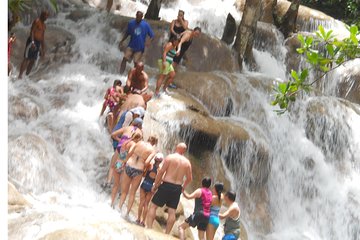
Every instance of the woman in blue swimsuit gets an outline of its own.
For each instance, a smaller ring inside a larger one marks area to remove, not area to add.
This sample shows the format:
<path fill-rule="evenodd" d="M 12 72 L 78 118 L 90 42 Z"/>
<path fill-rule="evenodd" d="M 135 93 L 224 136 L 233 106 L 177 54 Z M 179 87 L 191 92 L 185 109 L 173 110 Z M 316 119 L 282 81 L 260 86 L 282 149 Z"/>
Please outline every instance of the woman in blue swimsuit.
<path fill-rule="evenodd" d="M 206 231 L 206 239 L 209 240 L 213 240 L 215 235 L 215 233 L 220 223 L 219 214 L 220 209 L 222 204 L 223 196 L 222 191 L 223 193 L 224 187 L 222 183 L 217 183 L 214 185 L 212 201 L 210 211 L 210 216 Z"/>
<path fill-rule="evenodd" d="M 153 194 L 151 191 L 155 178 L 160 167 L 160 165 L 163 159 L 164 158 L 162 153 L 157 153 L 154 158 L 151 162 L 151 164 L 147 170 L 146 173 L 145 177 L 140 187 L 140 201 L 138 211 L 138 217 L 136 221 L 136 223 L 142 226 L 145 226 L 144 222 L 146 218 L 148 209 L 148 206 Z M 142 222 L 141 219 L 141 215 L 142 217 Z"/>

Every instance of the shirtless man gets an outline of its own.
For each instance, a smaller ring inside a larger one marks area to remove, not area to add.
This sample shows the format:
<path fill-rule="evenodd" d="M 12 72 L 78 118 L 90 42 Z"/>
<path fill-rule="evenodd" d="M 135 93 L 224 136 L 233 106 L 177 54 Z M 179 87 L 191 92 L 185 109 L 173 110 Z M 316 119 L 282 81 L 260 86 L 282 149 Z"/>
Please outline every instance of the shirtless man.
<path fill-rule="evenodd" d="M 124 203 L 129 192 L 129 196 L 126 215 L 127 217 L 129 214 L 135 198 L 135 194 L 141 182 L 143 173 L 145 168 L 146 168 L 150 165 L 150 161 L 152 160 L 156 153 L 154 146 L 150 142 L 140 141 L 131 148 L 127 156 L 124 164 L 125 166 L 125 174 L 123 174 L 121 191 L 121 195 L 119 205 L 120 211 Z"/>
<path fill-rule="evenodd" d="M 46 28 L 45 22 L 47 19 L 49 15 L 48 11 L 42 11 L 40 17 L 36 19 L 33 21 L 31 29 L 29 38 L 27 40 L 24 55 L 24 59 L 21 64 L 20 68 L 20 72 L 18 78 L 21 79 L 22 75 L 26 68 L 26 76 L 30 73 L 33 66 L 38 56 L 39 50 L 40 52 L 41 57 L 45 57 L 45 46 L 44 35 Z"/>
<path fill-rule="evenodd" d="M 180 36 L 181 38 L 176 55 L 173 59 L 173 66 L 176 67 L 180 62 L 185 53 L 190 46 L 194 37 L 199 37 L 201 33 L 201 28 L 199 27 L 197 27 L 193 30 L 186 30 L 183 32 L 182 32 Z"/>
<path fill-rule="evenodd" d="M 220 213 L 219 216 L 220 219 L 227 219 L 225 220 L 224 229 L 224 234 L 225 234 L 222 240 L 235 240 L 239 239 L 240 235 L 240 223 L 241 225 L 240 216 L 240 209 L 238 205 L 235 201 L 236 197 L 236 193 L 232 192 L 233 191 L 228 191 L 225 195 L 224 200 L 228 208 L 224 213 Z"/>
<path fill-rule="evenodd" d="M 150 91 L 150 93 L 147 92 L 148 88 L 148 76 L 144 70 L 144 66 L 143 62 L 137 62 L 139 63 L 135 63 L 135 67 L 129 71 L 128 78 L 126 84 L 130 89 L 131 93 L 138 94 L 142 96 L 143 96 L 145 102 L 149 101 L 153 95 Z"/>
<path fill-rule="evenodd" d="M 158 172 L 153 186 L 152 191 L 153 192 L 157 191 L 152 199 L 147 219 L 147 227 L 152 228 L 153 223 L 156 213 L 157 207 L 162 207 L 166 204 L 168 208 L 168 216 L 166 229 L 165 233 L 168 234 L 170 233 L 176 219 L 175 214 L 180 198 L 182 191 L 192 180 L 192 170 L 190 161 L 183 155 L 186 151 L 187 147 L 185 143 L 179 143 L 176 148 L 175 153 L 169 155 L 164 159 L 162 168 Z M 184 177 L 187 179 L 184 182 Z"/>

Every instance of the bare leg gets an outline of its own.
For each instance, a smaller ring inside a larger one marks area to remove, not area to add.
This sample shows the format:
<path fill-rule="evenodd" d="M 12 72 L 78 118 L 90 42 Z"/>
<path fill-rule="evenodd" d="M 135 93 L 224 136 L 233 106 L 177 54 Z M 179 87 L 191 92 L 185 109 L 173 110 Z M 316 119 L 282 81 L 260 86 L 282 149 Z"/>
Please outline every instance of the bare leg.
<path fill-rule="evenodd" d="M 158 95 L 160 90 L 160 88 L 164 79 L 164 77 L 167 75 L 161 74 L 160 75 L 157 81 L 156 86 L 155 94 Z"/>
<path fill-rule="evenodd" d="M 153 195 L 150 191 L 149 193 L 146 193 L 145 201 L 144 206 L 142 222 L 144 223 L 146 220 L 147 215 L 150 201 Z"/>
<path fill-rule="evenodd" d="M 171 83 L 173 82 L 175 75 L 175 71 L 171 71 L 173 72 L 170 72 L 168 76 L 169 76 L 169 77 L 165 83 L 164 82 L 164 86 L 163 88 L 165 92 L 166 90 Z"/>
<path fill-rule="evenodd" d="M 131 185 L 129 193 L 128 203 L 127 210 L 127 216 L 130 213 L 132 206 L 134 202 L 136 192 L 140 184 L 142 179 L 142 175 L 141 175 L 134 177 L 131 181 Z"/>
<path fill-rule="evenodd" d="M 30 60 L 27 66 L 26 71 L 26 75 L 30 74 L 31 71 L 35 62 L 35 60 Z"/>
<path fill-rule="evenodd" d="M 117 195 L 119 189 L 120 183 L 120 178 L 121 174 L 116 171 L 112 172 L 114 173 L 114 184 L 112 189 L 111 198 L 111 207 L 114 208 L 114 205 L 115 199 Z"/>
<path fill-rule="evenodd" d="M 23 72 L 24 72 L 27 67 L 29 60 L 25 59 L 24 59 L 21 64 L 20 69 L 19 75 L 18 78 L 21 79 L 22 77 Z"/>
<path fill-rule="evenodd" d="M 198 234 L 199 240 L 205 240 L 205 231 L 198 230 Z"/>
<path fill-rule="evenodd" d="M 167 222 L 166 229 L 165 233 L 168 234 L 170 233 L 175 222 L 176 218 L 175 213 L 176 213 L 176 209 L 170 208 L 168 210 L 168 217 Z"/>
<path fill-rule="evenodd" d="M 120 67 L 120 74 L 124 73 L 126 66 L 127 59 L 124 57 L 122 60 Z"/>
<path fill-rule="evenodd" d="M 143 207 L 144 209 L 146 195 L 145 191 L 141 188 L 140 189 L 140 200 L 138 210 L 138 214 L 137 221 L 140 222 L 141 222 L 141 216 L 143 212 Z"/>
<path fill-rule="evenodd" d="M 156 211 L 158 207 L 158 206 L 153 203 L 151 203 L 150 206 L 147 218 L 146 220 L 147 222 L 146 226 L 151 229 L 153 224 L 154 218 L 155 220 Z"/>
<path fill-rule="evenodd" d="M 185 238 L 185 231 L 189 226 L 189 224 L 185 222 L 183 222 L 178 228 L 179 232 L 179 236 L 180 240 L 184 240 Z"/>
<path fill-rule="evenodd" d="M 131 179 L 125 172 L 123 175 L 123 177 L 121 183 L 121 195 L 119 203 L 119 208 L 121 209 L 125 201 L 130 187 Z"/>
<path fill-rule="evenodd" d="M 108 175 L 107 182 L 109 184 L 110 184 L 113 176 L 114 170 L 115 172 L 114 167 L 115 163 L 118 158 L 119 153 L 118 152 L 117 150 L 116 150 L 113 155 L 111 161 Z"/>
<path fill-rule="evenodd" d="M 209 224 L 207 225 L 206 234 L 206 239 L 209 240 L 213 240 L 214 238 L 215 233 L 216 231 L 215 227 L 211 224 Z"/>
<path fill-rule="evenodd" d="M 109 113 L 107 117 L 108 131 L 110 133 L 112 132 L 114 120 L 114 116 L 112 112 L 110 113 Z"/>

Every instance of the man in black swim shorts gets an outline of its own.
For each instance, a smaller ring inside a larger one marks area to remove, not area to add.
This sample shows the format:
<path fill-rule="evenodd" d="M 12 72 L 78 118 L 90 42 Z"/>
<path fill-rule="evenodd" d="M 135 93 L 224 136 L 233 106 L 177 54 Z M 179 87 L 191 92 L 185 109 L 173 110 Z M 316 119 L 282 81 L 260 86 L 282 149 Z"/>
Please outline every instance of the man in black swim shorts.
<path fill-rule="evenodd" d="M 151 192 L 156 192 L 153 198 L 150 206 L 148 215 L 147 220 L 147 227 L 151 229 L 156 213 L 156 209 L 165 205 L 169 208 L 168 211 L 168 216 L 166 229 L 165 233 L 168 234 L 170 233 L 176 219 L 175 215 L 176 209 L 178 205 L 182 191 L 192 180 L 192 175 L 191 164 L 189 160 L 183 155 L 186 151 L 187 147 L 185 143 L 179 143 L 176 148 L 175 153 L 169 155 L 164 159 L 162 168 L 158 172 Z M 185 181 L 182 180 L 186 177 Z"/>

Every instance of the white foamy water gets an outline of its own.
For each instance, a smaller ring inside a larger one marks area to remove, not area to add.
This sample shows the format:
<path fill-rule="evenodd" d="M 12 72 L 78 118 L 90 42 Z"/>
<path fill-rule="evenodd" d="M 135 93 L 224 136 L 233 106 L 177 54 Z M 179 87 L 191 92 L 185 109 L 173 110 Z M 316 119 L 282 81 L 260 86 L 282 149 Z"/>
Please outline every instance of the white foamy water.
<path fill-rule="evenodd" d="M 360 127 L 359 106 L 355 104 L 345 104 L 333 97 L 300 99 L 293 113 L 278 117 L 270 105 L 270 92 L 250 84 L 249 78 L 259 79 L 265 85 L 273 78 L 283 78 L 286 74 L 282 51 L 277 57 L 265 50 L 257 50 L 253 52 L 260 68 L 258 73 L 237 74 L 238 81 L 234 82 L 224 77 L 225 81 L 232 86 L 230 95 L 235 105 L 231 117 L 225 119 L 241 126 L 247 131 L 252 140 L 241 145 L 222 136 L 214 150 L 214 155 L 221 155 L 223 164 L 234 189 L 239 193 L 238 198 L 242 211 L 242 220 L 246 223 L 249 239 L 302 239 L 339 239 L 354 240 L 360 237 L 360 186 Z M 17 223 L 18 228 L 9 235 L 15 239 L 38 239 L 55 230 L 80 226 L 92 236 L 100 235 L 101 239 L 135 239 L 132 232 L 113 225 L 88 227 L 92 223 L 107 222 L 123 223 L 119 213 L 110 208 L 108 193 L 102 192 L 100 185 L 104 179 L 112 152 L 111 142 L 99 117 L 103 95 L 114 79 L 126 80 L 115 73 L 117 63 L 109 64 L 109 71 L 101 70 L 102 63 L 118 61 L 122 56 L 115 44 L 121 36 L 118 32 L 108 27 L 105 20 L 106 13 L 95 12 L 80 24 L 64 19 L 65 14 L 59 14 L 58 20 L 53 19 L 47 24 L 62 26 L 76 36 L 76 41 L 73 48 L 80 56 L 36 82 L 26 78 L 21 81 L 9 78 L 9 100 L 18 96 L 29 111 L 33 109 L 39 115 L 27 120 L 19 113 L 9 108 L 9 176 L 19 184 L 33 208 L 22 214 L 10 213 L 8 219 Z M 144 128 L 148 134 L 156 133 L 160 138 L 160 149 L 168 153 L 182 123 L 188 119 L 175 119 L 176 112 L 185 110 L 185 105 L 169 96 L 165 96 L 149 104 L 149 112 L 146 116 Z M 202 23 L 207 33 L 220 37 L 227 13 L 233 10 L 233 1 L 214 1 L 210 5 L 201 0 L 194 3 L 179 1 L 172 9 L 163 8 L 160 13 L 161 18 L 169 20 L 175 17 L 178 9 L 184 9 L 191 26 Z M 257 198 L 251 195 L 253 189 L 266 192 L 267 200 L 263 201 L 269 214 L 269 231 L 254 218 Z M 133 16 L 138 7 L 145 9 L 145 5 L 139 2 L 122 1 L 121 14 L 129 6 L 126 15 Z M 259 159 L 263 161 L 259 173 L 253 167 Z M 20 218 L 29 217 L 31 224 L 22 224 Z M 220 153 L 221 141 L 227 142 L 226 149 Z M 155 79 L 151 77 L 151 85 L 153 88 Z M 263 184 L 253 179 L 264 179 Z M 282 49 L 282 44 L 278 43 L 278 49 Z M 265 153 L 265 157 L 258 152 Z"/>

